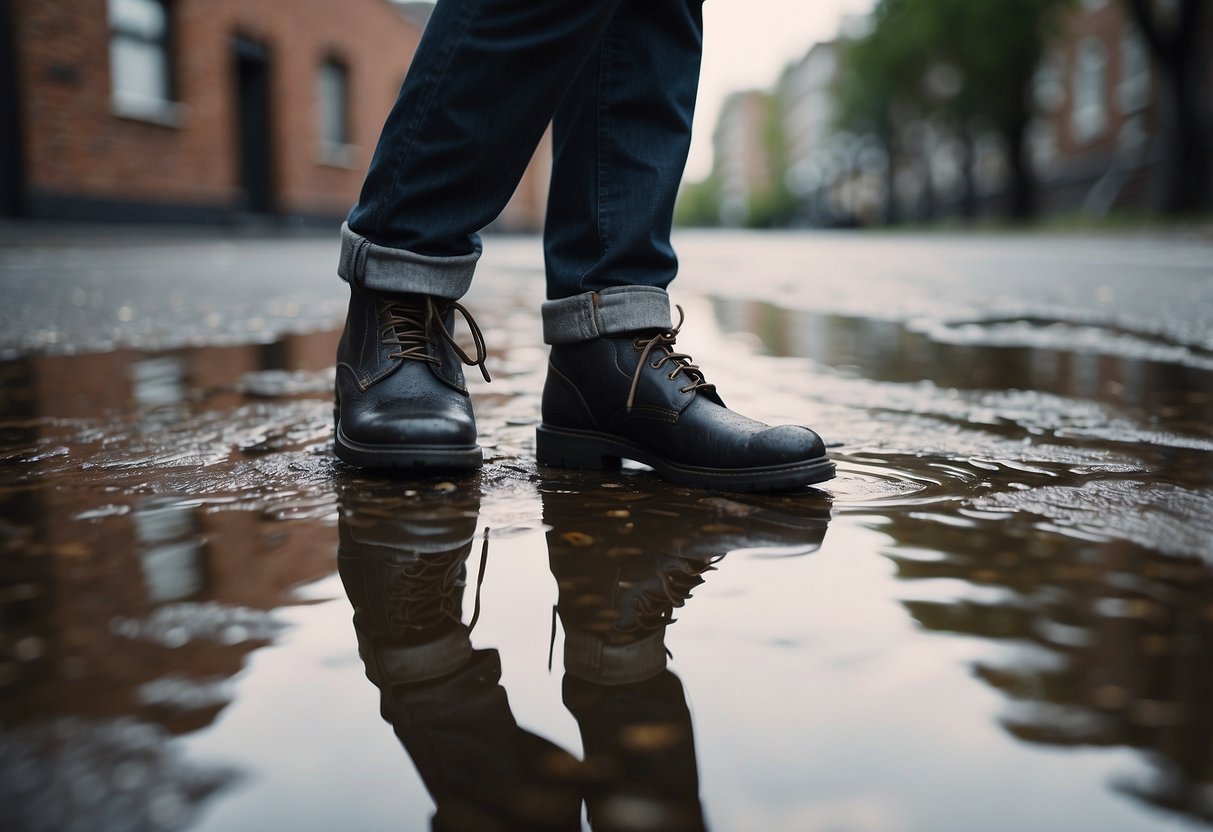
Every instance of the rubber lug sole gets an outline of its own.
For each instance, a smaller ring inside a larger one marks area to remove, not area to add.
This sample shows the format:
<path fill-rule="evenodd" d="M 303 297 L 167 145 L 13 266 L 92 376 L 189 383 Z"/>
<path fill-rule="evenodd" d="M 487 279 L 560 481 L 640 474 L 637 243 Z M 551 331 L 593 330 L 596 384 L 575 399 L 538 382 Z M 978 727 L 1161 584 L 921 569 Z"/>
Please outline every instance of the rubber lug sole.
<path fill-rule="evenodd" d="M 536 428 L 536 457 L 539 465 L 565 469 L 598 471 L 619 469 L 622 459 L 629 459 L 650 466 L 662 477 L 672 482 L 693 487 L 742 492 L 784 490 L 826 481 L 835 477 L 835 465 L 826 456 L 780 465 L 738 469 L 728 469 L 693 466 L 677 463 L 621 438 L 599 433 L 541 425 Z"/>
<path fill-rule="evenodd" d="M 337 457 L 348 464 L 362 468 L 425 470 L 473 470 L 481 467 L 483 460 L 482 449 L 478 446 L 375 445 L 355 442 L 346 437 L 338 422 L 334 432 L 334 451 Z"/>

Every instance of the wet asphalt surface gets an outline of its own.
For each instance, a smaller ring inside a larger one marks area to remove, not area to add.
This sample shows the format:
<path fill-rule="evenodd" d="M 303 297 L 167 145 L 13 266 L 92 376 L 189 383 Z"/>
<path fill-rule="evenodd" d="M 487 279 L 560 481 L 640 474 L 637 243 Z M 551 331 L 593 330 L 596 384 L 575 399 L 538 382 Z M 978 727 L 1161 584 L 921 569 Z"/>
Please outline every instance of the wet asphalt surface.
<path fill-rule="evenodd" d="M 1213 827 L 1213 242 L 1193 238 L 693 233 L 679 239 L 684 272 L 671 291 L 688 316 L 680 341 L 733 408 L 766 421 L 808 423 L 831 441 L 840 476 L 820 488 L 769 496 L 710 493 L 668 486 L 639 468 L 603 476 L 537 469 L 532 456 L 545 358 L 536 315 L 543 289 L 537 240 L 491 237 L 467 305 L 485 331 L 494 383 L 471 382 L 487 465 L 476 475 L 411 480 L 364 476 L 330 455 L 332 355 L 345 305 L 331 238 L 11 227 L 0 229 L 0 461 L 0 800 L 7 829 L 426 829 L 434 822 L 464 828 L 733 829 L 844 830 L 1151 830 Z"/>

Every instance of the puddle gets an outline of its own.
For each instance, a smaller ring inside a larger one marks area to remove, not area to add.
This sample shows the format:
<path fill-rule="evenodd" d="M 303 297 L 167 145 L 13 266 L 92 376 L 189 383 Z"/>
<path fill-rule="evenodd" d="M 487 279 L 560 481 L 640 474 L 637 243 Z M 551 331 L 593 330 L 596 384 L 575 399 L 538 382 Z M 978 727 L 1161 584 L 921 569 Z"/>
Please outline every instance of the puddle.
<path fill-rule="evenodd" d="M 494 385 L 474 385 L 487 466 L 475 476 L 419 480 L 365 478 L 330 456 L 333 333 L 291 334 L 266 344 L 11 357 L 0 364 L 0 800 L 14 829 L 367 829 L 484 828 L 488 818 L 507 818 L 519 828 L 856 830 L 1165 829 L 1213 827 L 1213 368 L 1204 346 L 1048 319 L 897 321 L 787 309 L 766 302 L 698 298 L 689 311 L 706 330 L 691 350 L 731 401 L 766 419 L 808 421 L 837 443 L 838 480 L 802 493 L 745 497 L 677 489 L 637 469 L 602 478 L 535 469 L 532 453 L 543 362 L 528 319 L 506 306 L 484 315 L 493 346 Z"/>

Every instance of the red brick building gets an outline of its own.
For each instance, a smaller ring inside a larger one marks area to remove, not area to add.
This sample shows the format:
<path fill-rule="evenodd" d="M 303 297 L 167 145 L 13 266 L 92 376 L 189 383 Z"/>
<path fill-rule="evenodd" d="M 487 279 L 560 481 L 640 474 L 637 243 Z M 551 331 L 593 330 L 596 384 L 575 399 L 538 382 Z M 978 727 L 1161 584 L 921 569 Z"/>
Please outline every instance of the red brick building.
<path fill-rule="evenodd" d="M 1159 81 L 1147 43 L 1127 15 L 1121 3 L 1104 0 L 1083 0 L 1069 16 L 1066 36 L 1051 50 L 1038 69 L 1035 96 L 1039 115 L 1032 127 L 1031 148 L 1045 208 L 1069 208 L 1094 200 L 1101 204 L 1089 206 L 1105 211 L 1117 204 L 1146 204 L 1150 178 L 1158 161 L 1152 140 L 1159 130 Z"/>
<path fill-rule="evenodd" d="M 221 222 L 258 214 L 293 220 L 338 220 L 355 200 L 381 126 L 404 77 L 424 26 L 424 4 L 399 4 L 383 0 L 46 0 L 0 0 L 0 159 L 0 204 L 5 215 L 53 219 Z M 502 220 L 517 228 L 535 227 L 542 218 L 541 184 L 531 174 L 520 194 L 526 210 L 514 205 Z"/>

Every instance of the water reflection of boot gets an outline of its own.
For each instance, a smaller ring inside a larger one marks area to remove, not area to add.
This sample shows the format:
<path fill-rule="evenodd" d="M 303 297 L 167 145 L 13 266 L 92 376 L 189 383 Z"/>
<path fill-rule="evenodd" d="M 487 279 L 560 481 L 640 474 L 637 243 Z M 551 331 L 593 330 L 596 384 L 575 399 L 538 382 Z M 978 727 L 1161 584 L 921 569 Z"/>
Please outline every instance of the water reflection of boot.
<path fill-rule="evenodd" d="M 477 525 L 477 505 L 414 501 L 408 509 L 374 493 L 355 496 L 348 491 L 342 495 L 339 528 L 339 571 L 353 610 L 360 653 L 366 665 L 368 677 L 378 685 L 419 682 L 445 675 L 467 664 L 472 652 L 468 627 L 460 621 L 467 563 Z"/>
<path fill-rule="evenodd" d="M 607 487 L 572 478 L 553 478 L 543 483 L 543 504 L 551 569 L 559 586 L 559 614 L 565 630 L 565 667 L 568 672 L 599 684 L 617 684 L 650 678 L 665 668 L 664 628 L 713 564 L 730 552 L 742 550 L 769 555 L 808 554 L 821 546 L 831 510 L 823 499 L 786 497 L 738 498 L 704 494 L 649 481 L 637 484 L 607 483 Z M 631 491 L 632 485 L 644 485 L 644 492 Z"/>
<path fill-rule="evenodd" d="M 563 701 L 578 722 L 584 750 L 587 781 L 586 805 L 595 832 L 631 830 L 694 830 L 703 828 L 692 725 L 680 680 L 666 668 L 665 633 L 674 609 L 683 606 L 693 588 L 703 582 L 702 573 L 713 568 L 709 560 L 687 560 L 609 545 L 609 539 L 600 539 L 602 545 L 570 544 L 563 535 L 549 533 L 550 565 L 560 587 L 557 608 L 565 633 Z"/>
<path fill-rule="evenodd" d="M 564 629 L 564 664 L 567 672 L 591 682 L 608 685 L 641 681 L 659 674 L 666 667 L 665 629 L 673 620 L 673 610 L 683 606 L 694 588 L 703 582 L 702 573 L 715 568 L 709 559 L 698 560 L 657 554 L 629 547 L 587 544 L 575 536 L 570 544 L 565 536 L 548 533 L 550 565 L 559 587 L 558 613 Z"/>
<path fill-rule="evenodd" d="M 559 587 L 557 611 L 565 633 L 563 697 L 578 722 L 585 752 L 588 813 L 595 830 L 696 830 L 704 828 L 692 725 L 681 681 L 666 668 L 665 634 L 676 609 L 681 608 L 717 561 L 732 549 L 775 546 L 811 548 L 819 544 L 826 524 L 818 510 L 795 523 L 791 516 L 752 505 L 662 488 L 641 495 L 626 490 L 554 486 L 543 495 L 551 569 Z"/>
<path fill-rule="evenodd" d="M 381 711 L 411 756 L 437 807 L 432 826 L 437 830 L 524 830 L 580 829 L 580 764 L 563 749 L 518 727 L 501 684 L 501 665 L 497 650 L 472 648 L 469 627 L 461 621 L 467 560 L 474 542 L 479 500 L 464 503 L 403 498 L 346 491 L 341 497 L 339 571 L 354 609 L 354 624 L 367 675 L 381 691 Z"/>

